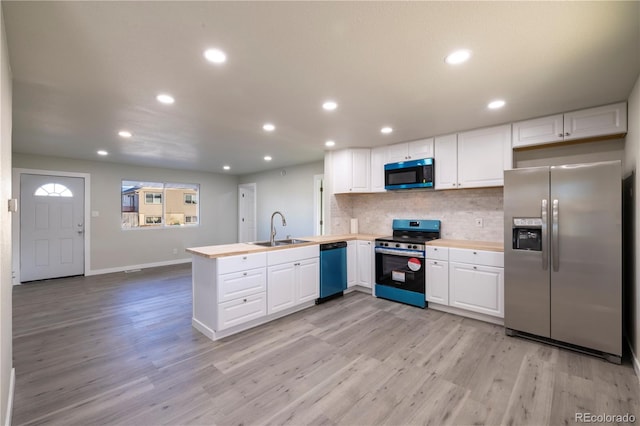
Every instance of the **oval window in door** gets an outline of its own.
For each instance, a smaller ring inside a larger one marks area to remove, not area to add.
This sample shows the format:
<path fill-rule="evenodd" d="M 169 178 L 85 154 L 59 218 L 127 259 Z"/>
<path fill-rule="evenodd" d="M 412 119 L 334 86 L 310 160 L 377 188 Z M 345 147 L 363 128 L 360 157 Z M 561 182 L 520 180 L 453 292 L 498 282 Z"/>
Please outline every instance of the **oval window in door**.
<path fill-rule="evenodd" d="M 37 196 L 67 197 L 73 197 L 73 192 L 64 185 L 56 183 L 48 183 L 41 186 L 35 191 L 34 195 Z"/>

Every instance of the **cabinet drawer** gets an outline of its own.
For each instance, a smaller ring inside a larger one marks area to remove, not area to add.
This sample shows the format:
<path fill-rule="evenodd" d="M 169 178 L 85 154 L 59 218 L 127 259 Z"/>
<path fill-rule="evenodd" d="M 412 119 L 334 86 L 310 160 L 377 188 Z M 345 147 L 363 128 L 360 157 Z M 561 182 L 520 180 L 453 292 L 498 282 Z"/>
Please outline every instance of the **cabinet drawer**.
<path fill-rule="evenodd" d="M 266 266 L 266 255 L 265 251 L 260 253 L 249 254 L 236 256 L 222 257 L 217 259 L 217 275 L 243 271 Z"/>
<path fill-rule="evenodd" d="M 449 248 L 445 247 L 427 246 L 426 249 L 426 258 L 429 259 L 448 261 L 449 257 Z"/>
<path fill-rule="evenodd" d="M 319 257 L 319 245 L 315 244 L 315 245 L 286 249 L 280 249 L 267 252 L 267 262 L 269 266 L 286 263 L 296 262 L 308 258 Z"/>
<path fill-rule="evenodd" d="M 449 260 L 452 262 L 457 262 L 468 263 L 476 265 L 482 265 L 498 267 L 504 267 L 504 253 L 500 252 L 464 249 L 452 249 L 449 250 Z"/>
<path fill-rule="evenodd" d="M 257 293 L 266 291 L 266 268 L 264 267 L 241 272 L 219 275 L 218 282 L 218 302 L 224 302 Z"/>
<path fill-rule="evenodd" d="M 218 325 L 217 330 L 221 330 L 235 326 L 261 317 L 266 315 L 266 293 L 264 292 L 218 304 Z"/>

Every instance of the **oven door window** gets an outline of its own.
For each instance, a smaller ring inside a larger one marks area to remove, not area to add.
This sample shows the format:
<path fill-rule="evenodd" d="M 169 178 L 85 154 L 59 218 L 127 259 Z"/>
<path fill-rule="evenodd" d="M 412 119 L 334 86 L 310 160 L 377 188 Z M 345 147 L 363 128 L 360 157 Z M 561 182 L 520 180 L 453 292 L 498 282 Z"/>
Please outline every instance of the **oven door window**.
<path fill-rule="evenodd" d="M 424 293 L 425 283 L 424 258 L 411 257 L 388 254 L 376 253 L 376 283 L 380 285 L 384 285 L 421 293 Z"/>

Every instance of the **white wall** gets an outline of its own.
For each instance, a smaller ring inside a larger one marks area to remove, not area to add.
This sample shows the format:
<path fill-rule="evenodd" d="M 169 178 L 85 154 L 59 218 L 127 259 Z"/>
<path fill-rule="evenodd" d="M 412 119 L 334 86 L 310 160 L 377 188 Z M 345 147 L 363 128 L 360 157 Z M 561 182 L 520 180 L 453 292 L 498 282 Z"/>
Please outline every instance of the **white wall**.
<path fill-rule="evenodd" d="M 627 331 L 628 337 L 630 341 L 632 349 L 635 355 L 635 363 L 636 373 L 640 375 L 640 365 L 639 361 L 640 353 L 640 291 L 639 287 L 640 279 L 640 250 L 637 245 L 640 240 L 640 201 L 638 197 L 640 186 L 640 155 L 637 154 L 640 152 L 640 75 L 628 99 L 628 132 L 626 137 L 624 170 L 625 176 L 635 170 L 635 235 L 634 241 L 635 255 L 635 275 L 630 293 L 626 296 L 632 298 L 630 307 L 631 323 L 631 329 Z"/>
<path fill-rule="evenodd" d="M 257 240 L 269 240 L 270 218 L 273 211 L 280 211 L 286 216 L 287 226 L 283 228 L 279 217 L 276 218 L 277 239 L 284 238 L 288 235 L 295 237 L 310 236 L 314 234 L 314 175 L 321 175 L 324 171 L 323 161 L 278 169 L 260 173 L 241 176 L 239 183 L 256 183 L 257 199 Z"/>
<path fill-rule="evenodd" d="M 12 315 L 11 236 L 12 229 L 11 224 L 12 216 L 7 209 L 7 201 L 11 196 L 11 139 L 12 117 L 12 98 L 11 75 L 5 31 L 4 20 L 0 6 L 0 31 L 1 35 L 0 70 L 0 224 L 0 418 L 1 424 L 8 424 L 7 418 L 10 414 L 10 400 L 12 396 L 10 389 L 12 370 Z"/>
<path fill-rule="evenodd" d="M 13 153 L 13 168 L 89 173 L 91 177 L 90 210 L 99 212 L 99 217 L 91 217 L 90 243 L 90 270 L 86 274 L 124 270 L 130 267 L 185 261 L 191 257 L 183 250 L 189 247 L 237 242 L 237 177 L 229 175 L 143 167 L 110 163 L 103 161 L 88 161 Z M 121 230 L 120 196 L 122 179 L 200 184 L 200 227 Z M 177 249 L 177 254 L 173 254 L 173 249 Z"/>

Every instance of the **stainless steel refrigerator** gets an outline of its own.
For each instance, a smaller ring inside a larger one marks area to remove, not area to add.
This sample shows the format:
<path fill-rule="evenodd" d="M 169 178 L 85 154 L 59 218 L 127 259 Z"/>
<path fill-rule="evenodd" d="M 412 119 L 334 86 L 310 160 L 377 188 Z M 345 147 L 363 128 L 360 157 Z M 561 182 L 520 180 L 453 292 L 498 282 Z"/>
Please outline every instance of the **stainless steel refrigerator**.
<path fill-rule="evenodd" d="M 622 352 L 622 270 L 621 161 L 595 163 L 518 169 L 506 171 L 504 176 L 505 252 L 505 325 L 508 334 L 523 334 L 529 337 L 541 337 L 552 343 L 590 352 L 604 357 L 610 361 L 620 363 Z"/>

